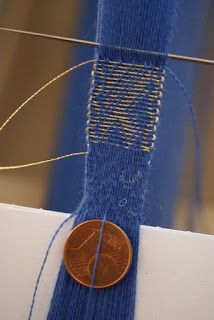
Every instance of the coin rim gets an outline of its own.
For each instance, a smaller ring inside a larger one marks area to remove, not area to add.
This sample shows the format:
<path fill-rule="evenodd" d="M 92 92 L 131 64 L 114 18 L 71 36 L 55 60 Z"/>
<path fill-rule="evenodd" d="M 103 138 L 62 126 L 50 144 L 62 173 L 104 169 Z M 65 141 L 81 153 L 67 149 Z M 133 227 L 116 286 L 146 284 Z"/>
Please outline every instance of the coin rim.
<path fill-rule="evenodd" d="M 114 226 L 115 227 L 121 232 L 122 232 L 124 236 L 127 241 L 127 244 L 129 252 L 129 258 L 126 269 L 125 270 L 119 278 L 109 284 L 103 285 L 93 285 L 93 288 L 100 289 L 106 288 L 114 285 L 122 280 L 127 274 L 132 264 L 133 249 L 132 248 L 131 242 L 129 238 L 123 229 L 114 223 L 106 219 L 105 224 L 107 223 Z M 79 227 L 90 222 L 96 222 L 100 221 L 102 225 L 103 220 L 99 219 L 90 219 L 92 220 L 87 220 L 81 223 L 74 227 L 68 236 L 65 243 L 63 253 L 63 260 L 67 271 L 71 277 L 79 283 L 89 288 L 91 287 L 91 286 L 78 279 L 70 270 L 69 266 L 66 260 L 66 251 L 69 244 L 69 240 L 73 232 Z"/>

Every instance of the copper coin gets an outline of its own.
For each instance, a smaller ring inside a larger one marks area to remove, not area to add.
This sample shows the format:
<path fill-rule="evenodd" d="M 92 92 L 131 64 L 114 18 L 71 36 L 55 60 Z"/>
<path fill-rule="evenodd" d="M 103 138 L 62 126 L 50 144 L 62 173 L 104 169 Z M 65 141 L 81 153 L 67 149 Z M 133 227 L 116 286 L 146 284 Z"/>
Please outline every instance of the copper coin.
<path fill-rule="evenodd" d="M 127 273 L 130 267 L 132 259 L 132 247 L 130 241 L 124 231 L 116 225 L 108 221 L 105 221 L 100 249 L 95 274 L 93 288 L 103 288 L 111 286 L 115 284 L 123 278 Z M 76 226 L 72 231 L 65 244 L 64 251 L 64 263 L 68 272 L 75 280 L 84 285 L 90 287 L 92 283 L 92 276 L 94 268 L 102 224 L 102 220 L 88 220 Z"/>

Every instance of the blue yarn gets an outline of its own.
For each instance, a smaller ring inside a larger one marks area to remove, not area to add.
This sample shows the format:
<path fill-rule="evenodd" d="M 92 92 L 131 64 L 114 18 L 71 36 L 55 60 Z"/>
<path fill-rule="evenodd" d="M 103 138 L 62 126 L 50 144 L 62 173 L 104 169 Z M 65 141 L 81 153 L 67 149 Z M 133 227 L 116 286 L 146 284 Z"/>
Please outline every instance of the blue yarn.
<path fill-rule="evenodd" d="M 91 309 L 90 301 L 91 303 L 92 292 L 95 279 L 97 264 L 98 264 L 99 256 L 100 251 L 102 242 L 104 227 L 106 219 L 106 215 L 104 215 L 102 222 L 100 233 L 100 235 L 96 252 L 95 261 L 95 263 L 93 268 L 92 277 L 89 293 L 88 300 L 86 305 L 85 320 L 88 320 L 93 318 L 93 310 L 89 310 Z"/>
<path fill-rule="evenodd" d="M 59 226 L 54 233 L 48 245 L 48 247 L 45 253 L 45 254 L 40 270 L 36 281 L 34 290 L 32 300 L 28 317 L 28 320 L 31 320 L 33 310 L 36 300 L 36 296 L 40 282 L 41 277 L 45 267 L 50 251 L 50 250 L 55 239 L 59 232 L 62 228 L 73 216 L 74 215 L 71 215 L 65 219 Z"/>
<path fill-rule="evenodd" d="M 81 320 L 85 318 L 86 307 L 94 320 L 130 320 L 134 319 L 136 281 L 139 235 L 139 226 L 142 222 L 149 225 L 157 225 L 158 217 L 154 215 L 149 215 L 143 210 L 145 189 L 146 191 L 152 153 L 153 134 L 157 97 L 152 102 L 153 94 L 159 93 L 161 89 L 154 90 L 155 86 L 155 78 L 160 79 L 165 63 L 165 57 L 143 55 L 129 50 L 120 50 L 107 46 L 112 45 L 124 47 L 166 52 L 175 15 L 176 1 L 168 0 L 131 0 L 100 0 L 99 7 L 98 41 L 103 45 L 97 49 L 98 61 L 91 93 L 89 133 L 89 145 L 86 166 L 84 198 L 77 212 L 75 225 L 86 219 L 103 219 L 104 212 L 108 212 L 108 219 L 121 227 L 126 233 L 132 243 L 133 251 L 133 260 L 131 268 L 126 277 L 118 284 L 102 290 L 91 290 L 73 281 L 67 273 L 63 264 L 61 266 L 49 312 L 48 320 Z M 118 85 L 117 99 L 119 108 L 125 113 L 125 120 L 118 131 L 119 125 L 113 125 L 115 107 L 112 93 Z M 129 112 L 129 105 L 124 111 L 122 105 L 126 105 L 126 98 L 131 95 L 133 99 L 130 104 L 133 110 Z M 110 77 L 116 81 L 108 95 L 109 81 Z M 141 137 L 139 127 L 133 125 L 132 120 L 136 121 L 144 133 Z M 143 87 L 139 79 L 141 75 L 145 76 Z M 89 307 L 85 306 L 90 292 Z M 109 97 L 111 105 L 106 111 Z M 98 102 L 100 113 L 95 107 Z M 130 127 L 124 127 L 128 120 Z M 128 83 L 127 78 L 130 82 L 130 87 L 127 91 Z M 151 101 L 151 111 L 147 108 Z M 147 75 L 151 73 L 151 80 Z M 142 64 L 141 68 L 135 65 Z M 134 116 L 131 120 L 129 114 Z M 134 66 L 129 68 L 127 64 Z M 115 63 L 115 67 L 111 64 Z"/>
<path fill-rule="evenodd" d="M 191 117 L 195 147 L 195 154 L 196 166 L 195 175 L 196 173 L 195 182 L 195 198 L 198 209 L 201 210 L 202 206 L 202 194 L 201 190 L 202 190 L 201 184 L 202 180 L 202 162 L 200 146 L 199 136 L 197 128 L 196 119 L 192 101 L 190 95 L 185 88 L 182 82 L 178 77 L 170 68 L 166 67 L 167 72 L 170 74 L 177 83 L 184 97 L 187 106 L 190 113 Z"/>
<path fill-rule="evenodd" d="M 134 49 L 142 49 L 157 52 L 166 53 L 170 41 L 172 37 L 175 15 L 179 1 L 171 0 L 131 0 L 133 1 L 125 0 L 122 1 L 118 0 L 99 0 L 97 41 L 106 47 L 99 47 L 99 58 L 104 59 L 124 61 L 128 62 L 141 63 L 141 62 L 159 66 L 165 63 L 165 57 L 137 54 L 128 50 L 124 51 L 116 50 L 110 46 L 117 46 Z"/>

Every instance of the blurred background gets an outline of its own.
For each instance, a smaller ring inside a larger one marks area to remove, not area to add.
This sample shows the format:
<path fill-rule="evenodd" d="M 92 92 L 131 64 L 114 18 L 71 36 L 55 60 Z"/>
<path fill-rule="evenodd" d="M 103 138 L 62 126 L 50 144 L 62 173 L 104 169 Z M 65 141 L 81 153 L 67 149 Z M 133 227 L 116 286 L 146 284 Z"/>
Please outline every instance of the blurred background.
<path fill-rule="evenodd" d="M 214 92 L 213 88 L 214 78 L 213 67 L 169 61 L 169 67 L 177 73 L 193 99 L 198 124 L 203 162 L 202 191 L 203 207 L 200 213 L 194 205 L 193 194 L 196 173 L 193 138 L 190 115 L 187 110 L 184 99 L 176 83 L 167 77 L 162 107 L 169 113 L 173 111 L 172 118 L 163 117 L 161 139 L 165 142 L 171 129 L 175 133 L 165 148 L 158 146 L 162 153 L 158 154 L 159 163 L 154 163 L 153 174 L 157 178 L 155 183 L 152 177 L 149 186 L 151 192 L 154 185 L 158 184 L 158 190 L 165 189 L 165 195 L 158 194 L 152 201 L 165 216 L 170 216 L 170 224 L 173 228 L 214 234 L 214 150 L 213 146 Z M 55 83 L 28 104 L 0 134 L 0 165 L 12 165 L 38 161 L 58 155 L 86 150 L 85 133 L 86 115 L 90 77 L 90 67 L 84 67 Z M 94 57 L 94 49 L 58 41 L 31 37 L 0 31 L 0 119 L 1 123 L 27 98 L 49 80 L 69 67 L 80 62 Z M 60 161 L 60 163 L 16 170 L 0 172 L 0 202 L 67 212 L 73 212 L 83 196 L 84 172 L 84 156 Z M 64 0 L 60 1 L 50 0 L 43 1 L 39 0 L 0 0 L 0 26 L 91 40 L 95 40 L 96 30 L 97 0 Z M 198 56 L 214 59 L 213 31 L 214 27 L 214 5 L 210 0 L 182 1 L 170 51 L 179 54 Z M 172 166 L 164 165 L 167 156 Z M 168 193 L 170 200 L 165 201 Z"/>

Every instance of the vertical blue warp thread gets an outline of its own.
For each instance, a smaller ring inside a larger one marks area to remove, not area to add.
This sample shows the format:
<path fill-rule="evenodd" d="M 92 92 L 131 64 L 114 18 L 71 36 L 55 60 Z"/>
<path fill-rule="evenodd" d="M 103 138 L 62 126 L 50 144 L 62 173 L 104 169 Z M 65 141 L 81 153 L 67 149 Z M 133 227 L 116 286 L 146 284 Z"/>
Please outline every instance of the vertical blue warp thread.
<path fill-rule="evenodd" d="M 156 225 L 159 220 L 156 216 L 147 216 L 143 210 L 144 198 L 149 172 L 149 165 L 155 140 L 155 133 L 157 125 L 165 61 L 165 57 L 157 57 L 139 54 L 132 51 L 117 50 L 107 46 L 112 45 L 146 50 L 166 52 L 171 35 L 172 25 L 175 17 L 176 1 L 170 0 L 156 0 L 152 1 L 144 0 L 103 0 L 99 1 L 98 41 L 102 44 L 97 53 L 98 58 L 94 68 L 90 101 L 88 133 L 89 146 L 86 167 L 84 198 L 76 214 L 76 224 L 88 219 L 102 219 L 106 213 L 106 219 L 118 224 L 127 234 L 133 246 L 133 263 L 127 276 L 119 283 L 111 288 L 90 290 L 71 279 L 62 263 L 58 276 L 47 320 L 83 320 L 88 319 L 101 320 L 130 320 L 134 319 L 139 229 L 140 224 Z M 86 309 L 90 293 L 90 303 Z"/>
<path fill-rule="evenodd" d="M 174 72 L 174 71 L 167 67 L 166 66 L 166 70 L 172 77 L 178 85 L 187 107 L 190 114 L 192 124 L 193 134 L 193 138 L 195 146 L 195 182 L 193 191 L 197 209 L 201 213 L 202 208 L 203 204 L 202 193 L 202 177 L 203 163 L 201 153 L 199 134 L 197 127 L 196 120 L 196 116 L 192 100 L 190 95 L 185 88 L 184 84 L 182 82 L 179 78 Z M 190 218 L 193 219 L 193 217 Z"/>

